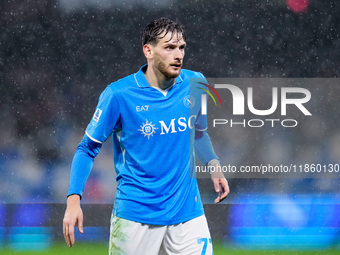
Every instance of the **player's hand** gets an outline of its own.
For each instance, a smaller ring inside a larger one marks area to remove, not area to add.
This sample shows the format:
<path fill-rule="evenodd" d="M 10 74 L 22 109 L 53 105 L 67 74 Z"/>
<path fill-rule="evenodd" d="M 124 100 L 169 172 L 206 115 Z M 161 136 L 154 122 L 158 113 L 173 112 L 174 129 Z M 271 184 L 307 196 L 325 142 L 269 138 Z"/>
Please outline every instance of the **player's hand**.
<path fill-rule="evenodd" d="M 215 204 L 219 203 L 225 199 L 229 193 L 230 191 L 228 183 L 224 176 L 222 172 L 216 171 L 212 172 L 211 173 L 211 178 L 213 182 L 216 193 L 218 193 L 218 195 L 216 199 L 214 201 Z M 217 169 L 222 169 L 217 167 L 219 166 L 218 164 L 214 166 L 216 170 Z"/>
<path fill-rule="evenodd" d="M 80 233 L 83 233 L 83 214 L 82 210 L 80 206 L 80 196 L 78 195 L 72 195 L 68 197 L 67 202 L 67 206 L 64 217 L 63 222 L 63 232 L 65 240 L 68 246 L 71 247 L 74 245 L 75 241 L 74 232 L 75 224 L 78 223 L 78 229 Z"/>

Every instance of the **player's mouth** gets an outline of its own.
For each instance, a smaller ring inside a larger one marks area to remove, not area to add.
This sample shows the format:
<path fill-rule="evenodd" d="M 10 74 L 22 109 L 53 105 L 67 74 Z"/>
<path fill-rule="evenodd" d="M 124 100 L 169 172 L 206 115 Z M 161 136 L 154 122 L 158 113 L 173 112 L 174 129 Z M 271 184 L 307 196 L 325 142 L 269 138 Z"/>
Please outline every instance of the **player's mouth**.
<path fill-rule="evenodd" d="M 176 64 L 171 64 L 170 66 L 174 67 L 176 69 L 180 69 L 182 65 L 183 64 L 180 63 Z"/>

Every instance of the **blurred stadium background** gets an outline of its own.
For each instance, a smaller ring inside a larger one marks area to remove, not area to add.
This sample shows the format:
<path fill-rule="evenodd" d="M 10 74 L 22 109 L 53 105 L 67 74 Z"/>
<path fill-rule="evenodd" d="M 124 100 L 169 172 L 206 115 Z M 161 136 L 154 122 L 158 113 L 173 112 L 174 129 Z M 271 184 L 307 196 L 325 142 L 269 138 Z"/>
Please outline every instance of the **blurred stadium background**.
<path fill-rule="evenodd" d="M 141 49 L 141 31 L 150 20 L 162 16 L 180 20 L 187 28 L 188 40 L 185 68 L 200 71 L 208 77 L 254 78 L 337 78 L 340 73 L 340 5 L 339 1 L 319 0 L 239 0 L 188 1 L 170 0 L 157 1 L 145 0 L 81 0 L 20 1 L 0 0 L 0 140 L 0 254 L 30 251 L 34 253 L 56 250 L 55 254 L 69 254 L 62 242 L 62 223 L 72 156 L 93 113 L 99 94 L 109 83 L 136 71 L 145 61 Z M 340 254 L 340 228 L 339 178 L 297 178 L 230 179 L 231 194 L 222 205 L 211 205 L 214 194 L 210 180 L 200 179 L 199 183 L 212 236 L 216 242 L 216 254 L 268 254 Z M 321 85 L 318 90 L 323 97 L 322 102 L 326 105 L 316 121 L 311 121 L 291 132 L 273 130 L 225 129 L 225 133 L 209 130 L 222 163 L 267 162 L 270 158 L 277 161 L 316 163 L 339 163 L 340 153 L 339 109 L 338 104 L 340 92 L 336 86 L 324 91 Z M 77 235 L 77 240 L 83 244 L 82 254 L 105 254 L 107 247 L 109 218 L 114 200 L 115 188 L 111 140 L 103 146 L 88 181 L 83 199 L 86 229 L 84 236 Z M 90 250 L 100 244 L 102 249 Z"/>

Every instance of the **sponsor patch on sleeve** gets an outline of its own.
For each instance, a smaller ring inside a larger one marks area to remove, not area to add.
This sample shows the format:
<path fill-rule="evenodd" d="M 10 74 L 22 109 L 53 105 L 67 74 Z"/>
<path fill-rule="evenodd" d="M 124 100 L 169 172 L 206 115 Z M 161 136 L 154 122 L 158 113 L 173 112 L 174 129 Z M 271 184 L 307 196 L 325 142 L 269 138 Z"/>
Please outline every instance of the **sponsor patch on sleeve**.
<path fill-rule="evenodd" d="M 98 122 L 102 113 L 102 110 L 98 108 L 97 108 L 94 114 L 93 119 L 94 121 Z"/>

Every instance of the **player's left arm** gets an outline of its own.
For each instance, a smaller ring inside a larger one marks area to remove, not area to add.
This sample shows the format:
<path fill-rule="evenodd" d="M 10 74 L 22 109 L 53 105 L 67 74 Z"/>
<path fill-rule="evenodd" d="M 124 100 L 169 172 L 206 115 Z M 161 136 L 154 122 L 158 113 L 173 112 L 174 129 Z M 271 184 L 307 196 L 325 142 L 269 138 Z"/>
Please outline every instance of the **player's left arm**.
<path fill-rule="evenodd" d="M 213 182 L 215 191 L 218 195 L 214 202 L 216 204 L 222 201 L 226 198 L 230 191 L 228 183 L 221 170 L 220 160 L 218 158 L 215 152 L 209 135 L 206 130 L 202 131 L 195 129 L 195 153 L 196 155 L 202 163 L 210 167 L 213 167 L 214 171 L 211 171 L 211 178 Z"/>
<path fill-rule="evenodd" d="M 199 160 L 206 166 L 215 167 L 214 170 L 216 171 L 210 171 L 212 180 L 214 185 L 214 188 L 218 195 L 214 202 L 216 204 L 222 201 L 226 198 L 229 193 L 229 186 L 227 181 L 223 174 L 222 169 L 220 166 L 220 161 L 215 152 L 209 135 L 207 131 L 207 115 L 199 111 L 197 118 L 195 122 L 195 153 Z M 198 73 L 197 77 L 201 78 L 201 82 L 208 83 L 208 82 L 202 73 Z M 198 100 L 197 101 L 201 100 L 201 96 L 202 90 L 197 96 L 196 94 L 197 90 L 192 90 Z M 199 86 L 199 83 L 194 85 Z"/>

